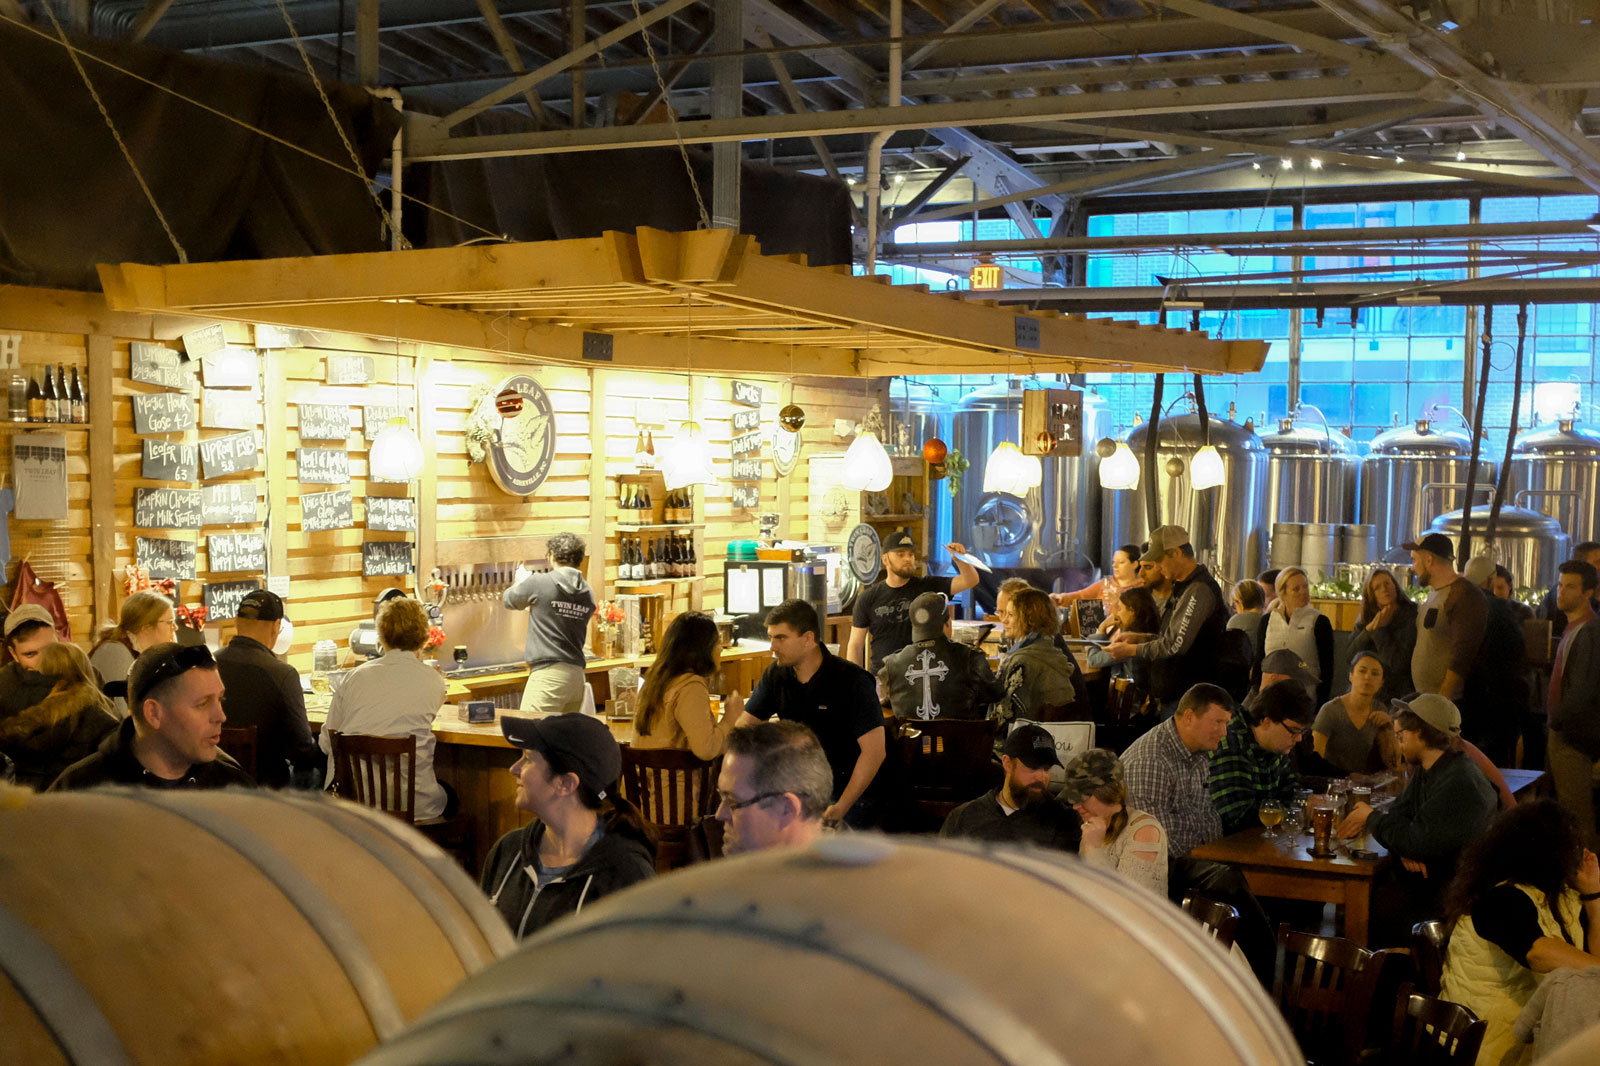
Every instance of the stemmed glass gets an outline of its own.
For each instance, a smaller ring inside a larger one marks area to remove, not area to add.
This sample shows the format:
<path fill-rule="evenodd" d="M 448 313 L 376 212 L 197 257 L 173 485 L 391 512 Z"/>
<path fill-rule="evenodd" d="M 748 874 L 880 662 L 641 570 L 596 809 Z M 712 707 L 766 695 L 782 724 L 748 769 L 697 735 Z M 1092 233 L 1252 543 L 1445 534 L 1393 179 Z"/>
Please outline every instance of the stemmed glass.
<path fill-rule="evenodd" d="M 1258 809 L 1258 817 L 1266 830 L 1265 837 L 1274 838 L 1279 835 L 1276 826 L 1284 820 L 1284 807 L 1280 802 L 1274 799 L 1269 799 L 1261 802 Z"/>

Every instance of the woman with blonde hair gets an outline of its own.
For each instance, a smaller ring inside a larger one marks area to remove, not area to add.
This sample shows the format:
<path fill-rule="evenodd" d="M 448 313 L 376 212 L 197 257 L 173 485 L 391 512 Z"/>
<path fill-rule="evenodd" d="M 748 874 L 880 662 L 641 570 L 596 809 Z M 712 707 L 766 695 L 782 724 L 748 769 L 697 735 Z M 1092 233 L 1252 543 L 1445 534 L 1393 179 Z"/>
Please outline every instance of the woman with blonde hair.
<path fill-rule="evenodd" d="M 1292 649 L 1317 677 L 1316 683 L 1304 687 L 1315 708 L 1327 704 L 1331 690 L 1333 661 L 1333 638 L 1331 621 L 1310 603 L 1310 585 L 1306 572 L 1298 567 L 1286 567 L 1279 572 L 1275 584 L 1277 596 L 1260 631 L 1256 651 L 1253 683 L 1259 687 L 1261 665 L 1268 654 L 1281 649 Z"/>
<path fill-rule="evenodd" d="M 0 749 L 15 761 L 18 782 L 40 790 L 46 789 L 65 768 L 93 754 L 106 734 L 116 729 L 118 721 L 111 704 L 98 687 L 94 669 L 83 651 L 69 642 L 54 642 L 45 647 L 38 657 L 38 672 L 54 679 L 54 685 L 45 698 L 22 712 L 0 721 Z"/>
<path fill-rule="evenodd" d="M 104 683 L 123 682 L 135 658 L 147 648 L 156 644 L 177 640 L 174 604 L 166 597 L 153 591 L 138 591 L 130 595 L 120 609 L 118 621 L 103 628 L 97 641 L 90 649 L 88 659 Z M 118 696 L 113 701 L 114 711 L 120 718 L 128 715 L 125 698 Z"/>

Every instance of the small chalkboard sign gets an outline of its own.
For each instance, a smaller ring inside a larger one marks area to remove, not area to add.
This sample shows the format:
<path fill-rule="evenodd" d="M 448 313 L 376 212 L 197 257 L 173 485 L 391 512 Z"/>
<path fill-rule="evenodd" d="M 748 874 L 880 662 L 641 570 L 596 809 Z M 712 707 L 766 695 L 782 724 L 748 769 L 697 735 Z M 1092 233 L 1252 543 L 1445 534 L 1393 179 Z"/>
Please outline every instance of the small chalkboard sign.
<path fill-rule="evenodd" d="M 187 355 L 190 360 L 200 359 L 207 355 L 225 348 L 227 344 L 224 326 L 220 323 L 216 323 L 182 334 L 181 338 Z"/>
<path fill-rule="evenodd" d="M 164 434 L 184 431 L 196 427 L 195 402 L 191 396 L 180 392 L 168 392 L 134 395 L 131 399 L 136 434 Z"/>
<path fill-rule="evenodd" d="M 395 576 L 413 573 L 412 551 L 413 546 L 410 541 L 392 542 L 363 542 L 362 549 L 363 576 Z"/>
<path fill-rule="evenodd" d="M 203 382 L 206 387 L 250 387 L 256 384 L 258 376 L 257 356 L 254 349 L 242 348 L 225 348 L 219 351 L 208 354 L 202 359 Z"/>
<path fill-rule="evenodd" d="M 401 417 L 410 418 L 411 410 L 409 406 L 396 405 L 368 404 L 363 408 L 363 430 L 366 441 L 371 442 L 393 418 Z"/>
<path fill-rule="evenodd" d="M 194 580 L 197 576 L 196 560 L 198 548 L 194 542 L 155 538 L 135 537 L 136 563 L 152 579 Z"/>
<path fill-rule="evenodd" d="M 253 392 L 236 392 L 205 388 L 202 392 L 202 414 L 201 423 L 204 427 L 241 430 L 254 429 L 261 421 L 261 405 Z"/>
<path fill-rule="evenodd" d="M 344 484 L 350 480 L 348 454 L 345 450 L 318 448 L 299 448 L 296 452 L 298 481 L 302 484 Z"/>
<path fill-rule="evenodd" d="M 161 386 L 172 389 L 187 390 L 194 379 L 191 370 L 184 365 L 179 352 L 153 344 L 141 342 L 132 342 L 130 348 L 130 376 L 133 381 Z"/>
<path fill-rule="evenodd" d="M 257 470 L 259 459 L 258 443 L 254 432 L 244 432 L 202 440 L 198 446 L 206 480 L 243 471 Z"/>
<path fill-rule="evenodd" d="M 732 506 L 737 509 L 757 509 L 760 505 L 760 489 L 759 485 L 743 484 L 738 484 L 731 487 L 731 496 Z"/>
<path fill-rule="evenodd" d="M 194 482 L 198 476 L 199 448 L 191 444 L 144 438 L 142 442 L 142 456 L 140 476 L 148 479 L 181 482 Z"/>
<path fill-rule="evenodd" d="M 350 490 L 337 490 L 329 492 L 302 495 L 300 499 L 302 510 L 301 526 L 303 531 L 310 532 L 347 528 L 353 526 L 353 498 Z"/>
<path fill-rule="evenodd" d="M 299 436 L 301 440 L 347 440 L 351 430 L 351 418 L 350 407 L 342 405 L 312 404 L 302 403 L 298 405 L 299 425 Z"/>
<path fill-rule="evenodd" d="M 268 324 L 257 324 L 255 328 L 254 340 L 258 349 L 281 349 L 299 346 L 301 342 L 301 330 L 275 326 Z"/>
<path fill-rule="evenodd" d="M 204 486 L 200 491 L 202 495 L 202 517 L 204 525 L 253 524 L 259 522 L 259 484 L 256 480 Z"/>
<path fill-rule="evenodd" d="M 326 383 L 332 385 L 357 385 L 371 383 L 375 378 L 374 360 L 371 356 L 351 355 L 331 355 L 326 356 Z"/>
<path fill-rule="evenodd" d="M 214 573 L 225 573 L 266 570 L 266 553 L 263 535 L 259 532 L 207 535 L 208 569 Z"/>
<path fill-rule="evenodd" d="M 381 497 L 369 496 L 365 498 L 366 512 L 366 527 L 370 530 L 413 532 L 417 531 L 417 518 L 415 502 L 408 497 Z"/>
<path fill-rule="evenodd" d="M 730 479 L 737 481 L 760 481 L 762 477 L 762 460 L 758 458 L 737 458 L 732 461 Z"/>
<path fill-rule="evenodd" d="M 758 383 L 734 380 L 731 385 L 731 398 L 734 403 L 752 407 L 759 407 L 762 403 L 762 390 Z"/>
<path fill-rule="evenodd" d="M 740 410 L 732 413 L 731 422 L 733 430 L 737 433 L 743 433 L 760 429 L 760 410 Z"/>
<path fill-rule="evenodd" d="M 1105 603 L 1097 598 L 1074 601 L 1079 635 L 1086 638 L 1096 632 L 1106 619 Z"/>
<path fill-rule="evenodd" d="M 230 619 L 236 617 L 238 607 L 244 596 L 260 587 L 258 581 L 233 581 L 235 582 L 209 583 L 204 586 L 203 602 L 207 612 L 207 621 L 216 621 Z"/>
<path fill-rule="evenodd" d="M 763 441 L 761 432 L 752 432 L 735 436 L 732 441 L 732 454 L 735 458 L 753 454 L 759 454 Z"/>
<path fill-rule="evenodd" d="M 161 529 L 199 529 L 202 524 L 202 490 L 188 489 L 135 487 L 134 494 L 135 526 L 140 528 Z"/>

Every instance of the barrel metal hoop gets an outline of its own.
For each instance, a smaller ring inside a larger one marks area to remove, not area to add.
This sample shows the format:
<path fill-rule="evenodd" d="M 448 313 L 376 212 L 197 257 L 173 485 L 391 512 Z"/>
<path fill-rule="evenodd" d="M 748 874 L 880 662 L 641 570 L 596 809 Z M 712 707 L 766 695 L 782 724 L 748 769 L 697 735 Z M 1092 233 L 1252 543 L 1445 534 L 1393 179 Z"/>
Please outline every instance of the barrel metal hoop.
<path fill-rule="evenodd" d="M 345 974 L 362 1005 L 380 1042 L 400 1032 L 405 1023 L 385 975 L 350 922 L 343 917 L 331 898 L 272 846 L 235 820 L 211 810 L 181 805 L 163 794 L 142 790 L 123 793 L 126 797 L 147 804 L 189 822 L 239 853 L 273 884 L 300 913 L 320 937 Z"/>
<path fill-rule="evenodd" d="M 96 1002 L 57 952 L 0 901 L 0 968 L 44 1025 L 67 1060 L 75 1066 L 130 1066 L 132 1062 L 120 1038 Z"/>
<path fill-rule="evenodd" d="M 436 864 L 418 848 L 409 848 L 376 819 L 393 821 L 392 817 L 373 812 L 370 818 L 362 815 L 368 808 L 309 797 L 292 797 L 268 790 L 266 797 L 317 819 L 363 849 L 412 893 L 433 917 L 469 976 L 515 947 L 500 912 L 487 906 L 476 886 L 469 886 L 479 905 L 471 917 L 477 920 L 477 931 L 492 950 L 487 957 L 463 912 L 465 901 L 450 881 L 464 879 L 452 860 L 441 856 Z M 448 867 L 458 878 L 446 878 L 441 866 Z M 430 880 L 407 857 L 423 864 Z M 383 841 L 395 846 L 385 847 L 373 838 L 381 833 Z"/>

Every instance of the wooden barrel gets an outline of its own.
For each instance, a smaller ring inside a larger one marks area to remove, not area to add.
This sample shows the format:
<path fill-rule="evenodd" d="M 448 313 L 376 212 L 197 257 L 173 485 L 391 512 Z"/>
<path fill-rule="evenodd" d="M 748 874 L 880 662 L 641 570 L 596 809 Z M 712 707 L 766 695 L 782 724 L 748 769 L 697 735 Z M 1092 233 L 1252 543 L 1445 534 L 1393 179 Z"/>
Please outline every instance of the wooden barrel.
<path fill-rule="evenodd" d="M 514 943 L 503 921 L 461 869 L 422 836 L 393 819 L 354 805 L 320 797 L 241 790 L 173 793 L 126 789 L 54 794 L 8 793 L 0 807 L 0 1027 L 7 1066 L 245 1066 L 261 1062 L 343 1066 L 405 1026 L 464 979 L 510 951 Z"/>
<path fill-rule="evenodd" d="M 1067 1063 L 1286 1066 L 1305 1062 L 1288 1030 L 1258 983 L 1170 902 L 1068 856 L 933 840 L 853 835 L 833 837 L 809 849 L 765 853 L 697 865 L 628 889 L 544 930 L 515 953 L 466 983 L 405 1034 L 362 1059 L 360 1066 L 443 1066 L 647 1062 L 669 1066 L 781 1063 L 791 1066 L 1062 1066 Z"/>

